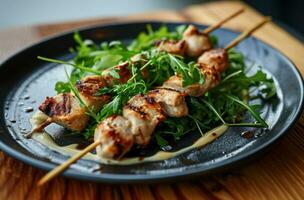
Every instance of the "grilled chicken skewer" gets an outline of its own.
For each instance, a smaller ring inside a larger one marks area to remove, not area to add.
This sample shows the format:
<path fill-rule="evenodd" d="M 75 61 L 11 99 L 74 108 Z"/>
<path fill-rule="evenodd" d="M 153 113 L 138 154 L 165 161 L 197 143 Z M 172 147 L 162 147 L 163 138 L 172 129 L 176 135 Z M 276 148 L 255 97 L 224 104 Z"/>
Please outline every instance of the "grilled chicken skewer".
<path fill-rule="evenodd" d="M 102 72 L 101 76 L 95 75 L 86 76 L 81 80 L 77 81 L 75 86 L 79 94 L 79 98 L 83 101 L 78 103 L 78 99 L 75 96 L 75 94 L 69 93 L 65 93 L 59 94 L 53 97 L 47 97 L 45 101 L 39 106 L 39 110 L 47 116 L 46 120 L 37 127 L 32 130 L 26 137 L 30 137 L 32 133 L 36 132 L 40 132 L 47 126 L 53 122 L 73 131 L 80 132 L 85 128 L 89 120 L 89 116 L 86 114 L 87 110 L 85 109 L 90 109 L 93 111 L 98 111 L 104 104 L 108 103 L 112 96 L 106 94 L 99 96 L 94 95 L 100 90 L 105 87 L 111 86 L 118 83 L 118 84 L 127 82 L 131 77 L 131 73 L 129 69 L 129 62 L 124 62 L 111 68 L 107 69 Z M 136 55 L 130 59 L 130 63 L 143 65 L 145 61 L 141 54 Z M 118 79 L 111 76 L 110 73 L 111 70 L 115 70 L 119 74 L 120 78 Z M 147 71 L 143 70 L 142 71 L 143 78 L 147 76 Z"/>
<path fill-rule="evenodd" d="M 133 144 L 144 146 L 148 144 L 155 129 L 158 124 L 165 120 L 166 116 L 175 117 L 187 116 L 188 112 L 185 96 L 200 96 L 217 85 L 220 81 L 220 74 L 228 67 L 228 58 L 226 50 L 221 50 L 220 52 L 212 53 L 207 52 L 211 65 L 205 64 L 200 64 L 200 73 L 204 74 L 205 78 L 205 82 L 202 84 L 193 84 L 183 88 L 183 78 L 177 75 L 173 76 L 160 87 L 149 92 L 145 95 L 139 94 L 131 98 L 123 108 L 123 112 L 122 116 L 111 116 L 97 126 L 94 133 L 94 141 L 100 141 L 100 145 L 96 147 L 98 156 L 113 159 L 121 158 L 125 153 L 129 151 Z M 212 62 L 215 58 L 218 62 Z M 131 137 L 134 141 L 130 141 Z"/>
<path fill-rule="evenodd" d="M 95 142 L 85 149 L 72 157 L 62 164 L 44 176 L 38 183 L 38 185 L 42 185 L 60 173 L 78 159 L 95 148 L 97 149 L 98 155 L 102 156 L 106 155 L 107 157 L 118 158 L 129 150 L 134 143 L 142 144 L 146 144 L 157 124 L 164 120 L 165 116 L 162 109 L 172 110 L 165 107 L 174 104 L 164 97 L 160 97 L 166 95 L 155 96 L 156 91 L 152 91 L 145 95 L 137 95 L 130 99 L 127 105 L 124 106 L 123 116 L 111 116 L 99 124 L 95 131 L 94 137 Z M 229 44 L 223 49 L 219 49 L 216 53 L 218 54 L 205 53 L 206 55 L 203 60 L 206 58 L 211 58 L 211 60 L 216 61 L 218 56 L 214 57 L 210 55 L 222 54 L 220 62 L 215 62 L 209 65 L 203 63 L 202 72 L 208 80 L 207 72 L 212 73 L 208 70 L 220 72 L 225 70 L 227 66 L 226 54 L 228 50 L 236 45 L 241 41 L 246 38 L 252 33 L 266 23 L 270 21 L 270 18 L 266 18 L 249 30 L 246 31 Z M 204 93 L 199 86 L 194 88 L 198 88 L 198 92 L 192 92 L 196 95 L 202 94 Z M 183 94 L 187 89 L 177 88 L 176 93 Z M 209 89 L 214 87 L 211 83 L 209 87 L 204 86 Z M 142 128 L 146 128 L 145 135 L 142 131 Z M 168 88 L 162 87 L 160 89 L 168 90 Z M 183 105 L 183 100 L 177 105 Z M 170 112 L 173 117 L 175 112 Z M 167 101 L 167 106 L 162 106 L 162 104 L 166 104 Z M 173 89 L 169 89 L 169 91 L 176 91 Z M 167 83 L 167 85 L 172 86 L 172 84 Z M 207 80 L 204 84 L 208 84 Z M 188 87 L 186 88 L 193 88 L 192 86 Z M 181 114 L 179 111 L 177 115 Z"/>
<path fill-rule="evenodd" d="M 245 11 L 244 10 L 243 8 L 242 8 L 237 11 L 226 17 L 226 18 L 211 26 L 210 26 L 201 32 L 195 26 L 191 25 L 186 29 L 181 40 L 177 41 L 167 40 L 161 41 L 158 46 L 159 50 L 161 51 L 165 51 L 172 54 L 183 56 L 196 57 L 200 56 L 204 52 L 213 48 L 212 43 L 208 36 L 209 33 L 220 27 L 225 23 Z"/>
<path fill-rule="evenodd" d="M 84 116 L 86 112 L 86 108 L 77 105 L 74 95 L 59 94 L 57 95 L 46 99 L 38 109 L 49 117 L 48 119 L 39 126 L 34 129 L 28 134 L 25 136 L 29 137 L 33 132 L 40 132 L 47 126 L 52 123 L 56 123 L 73 131 L 80 132 L 85 128 L 89 119 L 88 116 Z M 112 85 L 116 83 L 125 83 L 130 79 L 131 75 L 129 67 L 129 62 L 124 62 L 120 64 L 103 71 L 101 76 L 88 76 L 76 83 L 76 87 L 79 91 L 80 97 L 87 108 L 94 110 L 98 110 L 112 98 L 108 95 L 96 96 L 95 95 L 101 88 Z M 158 48 L 159 50 L 174 54 L 183 55 L 185 54 L 192 57 L 196 57 L 202 54 L 203 52 L 212 48 L 211 42 L 207 34 L 208 34 L 221 26 L 228 21 L 242 13 L 245 10 L 242 8 L 215 24 L 206 28 L 202 33 L 195 27 L 191 25 L 187 28 L 183 35 L 183 39 L 180 41 L 165 41 L 161 42 Z M 131 58 L 131 62 L 136 63 L 145 64 L 145 58 L 140 53 Z M 114 78 L 110 72 L 114 69 L 120 75 L 119 79 Z M 142 73 L 143 77 L 148 77 L 147 71 L 143 68 Z M 81 121 L 81 123 L 74 123 L 70 121 Z M 77 109 L 72 109 L 71 105 L 77 107 Z M 162 88 L 161 92 L 165 90 Z"/>

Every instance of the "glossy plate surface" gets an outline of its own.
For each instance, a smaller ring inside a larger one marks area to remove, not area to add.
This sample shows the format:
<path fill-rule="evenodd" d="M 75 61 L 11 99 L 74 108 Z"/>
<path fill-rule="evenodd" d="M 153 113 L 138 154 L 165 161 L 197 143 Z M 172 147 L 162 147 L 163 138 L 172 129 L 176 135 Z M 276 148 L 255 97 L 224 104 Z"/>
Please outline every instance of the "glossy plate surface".
<path fill-rule="evenodd" d="M 116 183 L 129 182 L 152 182 L 173 180 L 181 178 L 186 178 L 213 173 L 217 171 L 225 169 L 248 159 L 265 149 L 280 138 L 293 124 L 297 120 L 303 109 L 303 81 L 293 63 L 278 51 L 266 44 L 254 38 L 250 37 L 238 45 L 236 49 L 243 52 L 249 65 L 254 65 L 248 73 L 252 73 L 262 65 L 264 71 L 274 78 L 277 87 L 278 97 L 274 104 L 263 103 L 263 115 L 270 127 L 268 131 L 262 131 L 250 128 L 230 128 L 224 135 L 205 147 L 191 151 L 168 160 L 125 166 L 100 165 L 92 161 L 82 160 L 66 171 L 63 175 L 74 178 L 95 181 Z M 34 113 L 31 108 L 36 109 L 46 96 L 51 96 L 55 94 L 54 85 L 56 81 L 65 79 L 62 66 L 37 60 L 38 55 L 47 57 L 68 60 L 74 56 L 69 52 L 69 48 L 75 46 L 73 39 L 73 31 L 65 34 L 45 40 L 21 51 L 2 63 L 0 69 L 0 149 L 10 155 L 26 163 L 45 170 L 50 170 L 58 163 L 63 162 L 67 157 L 51 150 L 31 139 L 25 139 L 22 135 L 30 130 L 29 118 Z M 144 23 L 134 23 L 99 26 L 80 30 L 80 34 L 85 38 L 91 39 L 97 42 L 115 40 L 127 41 L 133 38 L 140 32 L 146 30 L 146 24 L 151 24 L 156 28 L 163 24 L 155 22 L 148 22 Z M 219 37 L 219 46 L 223 46 L 236 37 L 239 33 L 224 29 L 219 29 L 212 33 Z M 252 130 L 255 136 L 247 139 L 239 135 L 245 130 Z M 171 30 L 181 23 L 166 23 Z M 187 137 L 183 142 L 193 141 L 192 137 Z M 206 26 L 195 24 L 203 30 Z M 69 137 L 64 139 L 68 141 Z"/>

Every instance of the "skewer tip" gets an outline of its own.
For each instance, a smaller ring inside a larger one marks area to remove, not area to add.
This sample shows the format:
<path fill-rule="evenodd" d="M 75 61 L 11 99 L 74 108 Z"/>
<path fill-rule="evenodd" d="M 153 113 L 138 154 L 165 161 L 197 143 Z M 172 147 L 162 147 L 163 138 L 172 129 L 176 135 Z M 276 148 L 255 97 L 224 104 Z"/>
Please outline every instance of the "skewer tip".
<path fill-rule="evenodd" d="M 42 177 L 36 184 L 36 186 L 40 187 L 44 185 L 46 182 Z"/>
<path fill-rule="evenodd" d="M 53 123 L 53 119 L 52 118 L 48 118 L 38 126 L 34 128 L 29 132 L 23 135 L 26 138 L 31 138 L 34 133 L 39 133 L 43 131 L 45 127 L 52 123 Z"/>
<path fill-rule="evenodd" d="M 37 182 L 37 186 L 41 186 L 43 185 L 52 179 L 56 176 L 61 173 L 67 168 L 79 159 L 102 143 L 99 141 L 95 141 L 95 142 L 91 144 L 84 149 L 80 151 L 71 157 L 67 160 L 56 167 L 52 170 L 46 174 Z"/>
<path fill-rule="evenodd" d="M 215 24 L 210 26 L 203 31 L 204 34 L 208 34 L 216 29 L 220 27 L 225 23 L 237 16 L 244 12 L 246 10 L 244 9 L 246 8 L 242 7 L 240 8 L 233 13 L 229 15 L 225 18 Z"/>
<path fill-rule="evenodd" d="M 224 48 L 226 51 L 232 48 L 238 44 L 243 40 L 249 36 L 254 32 L 260 28 L 267 23 L 271 21 L 271 17 L 269 16 L 265 17 L 264 16 L 263 20 L 262 20 L 258 23 L 248 30 L 245 31 L 241 34 L 235 39 L 232 41 Z"/>

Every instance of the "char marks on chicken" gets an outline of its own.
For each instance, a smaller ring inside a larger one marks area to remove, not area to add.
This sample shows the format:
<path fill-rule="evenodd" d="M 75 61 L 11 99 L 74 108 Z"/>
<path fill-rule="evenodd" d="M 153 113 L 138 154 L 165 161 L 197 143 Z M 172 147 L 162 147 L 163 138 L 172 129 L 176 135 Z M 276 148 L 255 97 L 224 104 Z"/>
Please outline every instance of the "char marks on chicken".
<path fill-rule="evenodd" d="M 53 97 L 47 97 L 45 101 L 39 106 L 39 110 L 41 111 L 52 119 L 52 121 L 69 129 L 73 131 L 79 132 L 83 130 L 86 126 L 89 119 L 85 112 L 86 112 L 84 108 L 81 107 L 78 101 L 75 96 L 70 93 L 63 93 L 57 95 Z"/>

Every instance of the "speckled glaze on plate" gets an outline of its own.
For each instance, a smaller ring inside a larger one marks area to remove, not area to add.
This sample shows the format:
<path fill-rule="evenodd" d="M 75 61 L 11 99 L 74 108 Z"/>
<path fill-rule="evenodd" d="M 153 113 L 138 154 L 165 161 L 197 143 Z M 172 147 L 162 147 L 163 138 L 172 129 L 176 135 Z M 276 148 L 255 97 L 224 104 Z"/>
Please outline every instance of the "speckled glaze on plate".
<path fill-rule="evenodd" d="M 193 150 L 168 160 L 125 166 L 101 165 L 95 162 L 82 159 L 62 174 L 71 178 L 102 182 L 119 183 L 149 182 L 170 181 L 185 178 L 190 178 L 200 175 L 204 175 L 227 169 L 251 158 L 264 150 L 284 135 L 297 120 L 303 109 L 303 81 L 294 64 L 277 50 L 266 44 L 254 38 L 250 37 L 237 46 L 236 49 L 242 51 L 246 58 L 246 62 L 254 65 L 247 73 L 257 70 L 260 65 L 269 76 L 274 78 L 278 92 L 278 98 L 271 104 L 263 102 L 263 116 L 270 126 L 268 131 L 262 132 L 258 129 L 248 128 L 231 128 L 221 137 L 203 148 Z M 0 148 L 8 154 L 26 163 L 44 170 L 51 170 L 55 165 L 64 161 L 68 157 L 53 151 L 31 139 L 25 139 L 22 135 L 30 130 L 29 118 L 33 113 L 32 108 L 36 109 L 39 104 L 45 97 L 55 95 L 54 83 L 61 79 L 65 79 L 62 67 L 55 64 L 43 62 L 37 59 L 38 55 L 47 57 L 68 60 L 74 56 L 69 51 L 70 47 L 75 46 L 73 39 L 73 31 L 43 41 L 27 48 L 17 53 L 0 65 Z M 91 39 L 97 42 L 113 40 L 120 40 L 127 41 L 133 38 L 140 32 L 145 30 L 147 23 L 156 28 L 164 24 L 155 22 L 142 22 L 140 23 L 132 23 L 97 26 L 80 30 L 80 34 L 85 38 Z M 219 29 L 211 33 L 219 37 L 219 46 L 223 46 L 236 37 L 239 33 L 224 29 Z M 239 134 L 246 130 L 251 130 L 256 137 L 244 138 Z M 182 23 L 164 23 L 171 29 Z M 193 141 L 193 137 L 186 137 L 180 145 Z M 194 24 L 204 30 L 204 25 Z M 70 141 L 67 136 L 64 141 Z"/>

